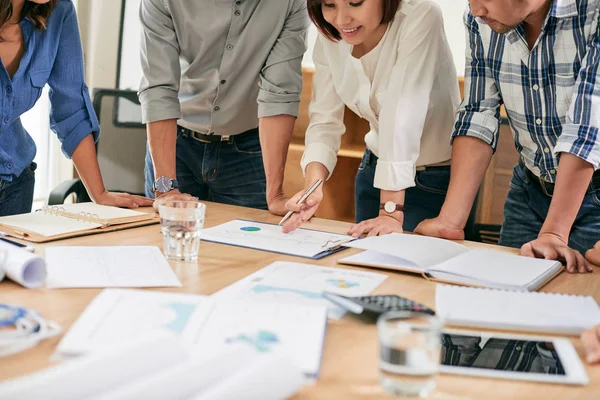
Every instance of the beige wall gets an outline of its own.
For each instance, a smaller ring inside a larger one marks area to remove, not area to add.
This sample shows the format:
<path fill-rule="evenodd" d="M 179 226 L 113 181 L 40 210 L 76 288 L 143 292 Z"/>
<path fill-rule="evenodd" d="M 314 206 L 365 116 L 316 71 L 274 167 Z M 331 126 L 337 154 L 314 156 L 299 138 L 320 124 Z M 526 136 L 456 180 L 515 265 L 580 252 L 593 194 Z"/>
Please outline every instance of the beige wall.
<path fill-rule="evenodd" d="M 114 88 L 116 84 L 120 17 L 122 0 L 78 0 L 78 15 L 84 51 L 87 84 L 91 88 Z"/>

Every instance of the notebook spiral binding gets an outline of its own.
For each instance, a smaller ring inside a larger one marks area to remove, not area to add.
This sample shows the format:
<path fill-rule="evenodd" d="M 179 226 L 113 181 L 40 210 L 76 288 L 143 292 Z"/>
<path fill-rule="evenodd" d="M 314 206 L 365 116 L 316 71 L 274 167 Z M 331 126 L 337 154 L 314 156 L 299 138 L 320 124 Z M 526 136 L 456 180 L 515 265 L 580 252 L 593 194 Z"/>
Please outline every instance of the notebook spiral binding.
<path fill-rule="evenodd" d="M 104 222 L 101 220 L 97 214 L 87 213 L 85 212 L 81 212 L 77 214 L 75 219 L 80 222 L 97 223 L 103 224 L 105 226 Z M 59 206 L 44 206 L 42 209 L 45 214 L 59 216 L 63 216 L 73 218 L 71 213 L 70 215 L 63 207 Z"/>

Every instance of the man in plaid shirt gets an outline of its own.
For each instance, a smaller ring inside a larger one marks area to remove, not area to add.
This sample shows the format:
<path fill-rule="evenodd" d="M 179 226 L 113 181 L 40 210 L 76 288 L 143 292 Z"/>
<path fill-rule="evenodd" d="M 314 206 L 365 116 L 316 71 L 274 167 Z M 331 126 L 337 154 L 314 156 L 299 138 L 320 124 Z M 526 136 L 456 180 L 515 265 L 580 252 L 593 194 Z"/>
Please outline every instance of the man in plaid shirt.
<path fill-rule="evenodd" d="M 500 238 L 501 245 L 521 248 L 522 255 L 564 261 L 569 272 L 592 272 L 591 264 L 581 255 L 600 238 L 600 79 L 597 75 L 600 64 L 600 35 L 599 24 L 600 0 L 472 0 L 464 16 L 469 43 L 465 76 L 465 98 L 458 111 L 453 138 L 451 182 L 445 203 L 438 218 L 422 222 L 415 232 L 451 239 L 460 239 L 472 204 L 498 142 L 500 106 L 504 104 L 520 158 L 515 168 L 504 210 L 505 219 Z"/>

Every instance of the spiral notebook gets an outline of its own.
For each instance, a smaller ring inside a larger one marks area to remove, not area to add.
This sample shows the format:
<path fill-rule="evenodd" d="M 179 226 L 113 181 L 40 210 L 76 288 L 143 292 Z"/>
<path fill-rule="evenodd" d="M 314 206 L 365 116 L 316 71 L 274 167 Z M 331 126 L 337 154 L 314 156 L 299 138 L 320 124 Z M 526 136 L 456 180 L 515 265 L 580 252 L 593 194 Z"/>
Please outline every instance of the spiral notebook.
<path fill-rule="evenodd" d="M 504 330 L 576 335 L 593 326 L 600 323 L 600 309 L 593 297 L 550 293 L 540 293 L 516 292 L 499 290 L 442 285 L 438 284 L 436 288 L 436 314 L 445 324 L 470 327 L 500 329 Z"/>
<path fill-rule="evenodd" d="M 0 217 L 0 228 L 5 234 L 34 242 L 44 242 L 72 237 L 105 232 L 152 224 L 160 222 L 153 209 L 149 208 L 150 212 L 143 212 L 96 204 L 90 203 L 67 204 L 59 206 L 47 206 L 40 210 L 34 212 L 4 217 Z"/>

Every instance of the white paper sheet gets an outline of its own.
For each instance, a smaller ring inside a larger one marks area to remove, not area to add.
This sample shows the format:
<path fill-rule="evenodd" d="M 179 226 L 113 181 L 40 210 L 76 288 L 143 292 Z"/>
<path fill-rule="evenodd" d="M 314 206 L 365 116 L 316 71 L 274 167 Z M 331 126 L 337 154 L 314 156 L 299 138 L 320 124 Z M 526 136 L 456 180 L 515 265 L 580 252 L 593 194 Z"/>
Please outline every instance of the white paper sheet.
<path fill-rule="evenodd" d="M 319 231 L 303 229 L 298 229 L 288 234 L 284 234 L 281 227 L 277 225 L 241 220 L 234 220 L 224 224 L 203 230 L 201 234 L 202 240 L 274 252 L 312 258 L 332 248 L 353 240 L 351 236 Z"/>
<path fill-rule="evenodd" d="M 180 336 L 188 342 L 192 342 L 210 312 L 212 305 L 212 300 L 205 296 L 197 295 L 149 291 L 117 289 L 104 289 L 90 304 L 80 316 L 58 345 L 57 351 L 62 355 L 80 355 L 96 351 L 101 352 L 111 348 L 131 338 L 139 338 L 152 335 Z"/>
<path fill-rule="evenodd" d="M 135 342 L 121 343 L 98 354 L 69 361 L 33 374 L 0 383 L 0 399 L 21 400 L 41 399 L 52 400 L 74 400 L 87 399 L 93 396 L 118 386 L 127 384 L 142 377 L 172 368 L 187 360 L 189 356 L 189 348 L 180 340 L 162 337 L 149 339 L 139 338 Z"/>
<path fill-rule="evenodd" d="M 261 353 L 277 352 L 282 351 L 290 356 L 291 360 L 308 376 L 315 377 L 319 375 L 327 322 L 327 311 L 325 307 L 320 307 L 282 303 L 253 302 L 245 300 L 219 301 L 215 303 L 214 308 L 204 326 L 193 341 L 195 354 L 211 358 L 223 352 L 232 345 L 242 344 L 251 347 Z"/>
<path fill-rule="evenodd" d="M 345 313 L 344 309 L 323 298 L 322 293 L 326 291 L 348 296 L 363 296 L 367 295 L 383 282 L 388 276 L 378 273 L 361 271 L 344 268 L 334 268 L 300 263 L 284 262 L 276 262 L 213 294 L 212 298 L 219 299 L 235 299 L 276 303 L 283 302 L 288 303 L 323 306 L 327 307 L 329 318 L 340 319 Z"/>
<path fill-rule="evenodd" d="M 0 241 L 0 250 L 5 252 L 5 258 L 4 263 L 0 267 L 5 273 L 7 277 L 27 288 L 38 288 L 42 286 L 46 278 L 47 274 L 46 262 L 40 257 L 30 252 Z M 0 276 L 0 281 L 2 280 Z"/>
<path fill-rule="evenodd" d="M 213 358 L 207 358 L 201 355 L 157 374 L 152 374 L 124 386 L 119 386 L 109 392 L 87 400 L 129 400 L 133 399 L 156 400 L 201 399 L 214 398 L 219 399 L 266 398 L 281 399 L 286 398 L 296 392 L 304 383 L 305 379 L 301 371 L 289 359 L 286 355 L 281 353 L 265 354 L 259 353 L 247 346 L 238 345 L 230 348 L 225 352 Z M 269 396 L 264 397 L 260 389 L 266 389 Z"/>
<path fill-rule="evenodd" d="M 269 353 L 273 351 L 284 351 L 303 372 L 309 375 L 318 375 L 327 321 L 326 308 L 291 304 L 272 304 L 264 302 L 236 301 L 221 301 L 217 303 L 211 298 L 205 296 L 149 291 L 106 289 L 95 298 L 59 343 L 57 351 L 61 356 L 71 356 L 103 352 L 129 339 L 160 335 L 167 336 L 177 336 L 194 345 L 194 353 L 204 357 L 216 357 L 232 346 L 245 345 L 261 353 Z"/>
<path fill-rule="evenodd" d="M 414 267 L 418 267 L 424 270 L 448 259 L 452 258 L 469 251 L 469 248 L 451 241 L 435 238 L 416 235 L 397 233 L 393 233 L 388 235 L 371 237 L 354 241 L 345 245 L 349 247 L 375 251 L 396 257 L 401 261 Z"/>
<path fill-rule="evenodd" d="M 579 334 L 584 330 L 600 323 L 600 309 L 594 299 L 589 296 L 578 296 L 547 293 L 539 293 L 517 292 L 443 285 L 438 284 L 436 288 L 436 313 L 445 323 L 463 326 L 534 332 L 541 332 L 559 334 Z"/>
<path fill-rule="evenodd" d="M 80 288 L 103 287 L 181 287 L 180 282 L 158 248 L 154 246 L 121 246 L 89 247 L 68 246 L 64 247 L 46 247 L 46 260 L 48 264 L 48 271 L 47 288 Z"/>
<path fill-rule="evenodd" d="M 34 232 L 40 235 L 49 237 L 62 234 L 74 232 L 78 232 L 101 227 L 102 225 L 97 223 L 80 221 L 70 218 L 58 215 L 45 214 L 44 212 L 39 211 L 37 212 L 8 216 L 0 218 L 0 225 L 5 225 L 10 226 L 18 230 Z"/>

